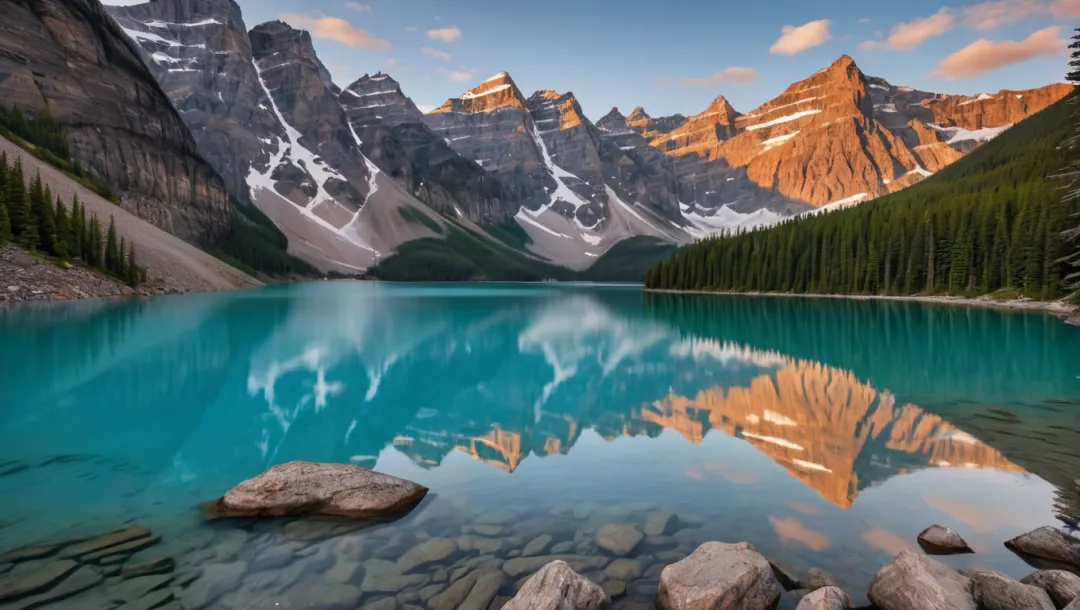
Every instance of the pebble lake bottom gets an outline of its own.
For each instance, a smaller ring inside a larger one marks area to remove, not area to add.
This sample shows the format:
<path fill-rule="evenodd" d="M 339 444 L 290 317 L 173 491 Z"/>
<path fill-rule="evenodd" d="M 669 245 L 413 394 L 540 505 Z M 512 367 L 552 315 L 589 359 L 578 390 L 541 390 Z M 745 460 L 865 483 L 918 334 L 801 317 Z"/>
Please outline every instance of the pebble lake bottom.
<path fill-rule="evenodd" d="M 578 285 L 397 285 L 339 282 L 135 300 L 28 305 L 0 310 L 0 580 L 43 583 L 33 595 L 0 600 L 0 608 L 220 608 L 498 608 L 532 572 L 557 556 L 605 588 L 617 608 L 650 608 L 661 570 L 706 541 L 745 542 L 804 579 L 831 577 L 861 605 L 874 574 L 934 522 L 956 529 L 977 552 L 938 559 L 952 567 L 995 569 L 1018 579 L 1034 570 L 1003 547 L 1003 541 L 1040 526 L 1077 524 L 1080 514 L 1080 330 L 1046 314 L 892 302 L 644 294 L 639 287 Z M 430 486 L 429 496 L 404 518 L 372 524 L 325 519 L 205 521 L 200 505 L 272 465 L 293 460 L 353 463 Z M 786 594 L 779 607 L 792 609 L 798 601 Z M 61 577 L 47 571 L 74 562 Z"/>

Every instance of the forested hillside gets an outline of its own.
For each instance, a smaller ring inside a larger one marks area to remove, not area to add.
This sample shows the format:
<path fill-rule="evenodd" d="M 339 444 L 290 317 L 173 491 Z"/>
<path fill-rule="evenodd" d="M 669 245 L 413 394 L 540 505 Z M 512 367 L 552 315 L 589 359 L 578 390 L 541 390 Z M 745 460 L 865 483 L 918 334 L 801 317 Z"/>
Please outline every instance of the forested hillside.
<path fill-rule="evenodd" d="M 908 295 L 915 294 L 984 294 L 1010 287 L 1032 298 L 1049 299 L 1062 296 L 1068 250 L 1060 237 L 1078 208 L 1077 201 L 1062 202 L 1061 181 L 1052 177 L 1069 164 L 1076 152 L 1060 145 L 1074 132 L 1074 94 L 1010 128 L 995 139 L 918 185 L 854 208 L 813 216 L 796 218 L 770 228 L 712 238 L 690 246 L 646 272 L 646 287 L 656 289 L 723 291 L 769 291 L 803 293 Z"/>

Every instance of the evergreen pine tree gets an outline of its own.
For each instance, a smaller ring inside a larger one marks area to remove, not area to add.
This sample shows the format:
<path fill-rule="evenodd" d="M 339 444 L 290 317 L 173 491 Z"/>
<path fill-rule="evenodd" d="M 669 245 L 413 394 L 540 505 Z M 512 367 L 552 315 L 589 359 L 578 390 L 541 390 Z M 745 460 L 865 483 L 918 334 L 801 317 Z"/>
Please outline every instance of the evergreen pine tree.
<path fill-rule="evenodd" d="M 22 235 L 32 221 L 21 159 L 17 158 L 11 170 L 8 174 L 5 192 L 5 202 L 8 208 L 9 216 L 13 234 L 17 237 Z"/>
<path fill-rule="evenodd" d="M 90 220 L 90 239 L 87 263 L 92 267 L 101 268 L 102 264 L 102 259 L 103 237 L 101 224 L 97 216 L 92 216 Z"/>
<path fill-rule="evenodd" d="M 110 215 L 110 222 L 107 231 L 104 259 L 104 267 L 107 272 L 115 274 L 119 268 L 117 235 L 115 228 L 114 218 Z"/>
<path fill-rule="evenodd" d="M 137 264 L 134 244 L 130 243 L 128 247 L 127 268 L 124 275 L 128 284 L 133 286 L 141 282 L 141 272 Z"/>
<path fill-rule="evenodd" d="M 56 229 L 56 238 L 54 244 L 54 254 L 62 260 L 67 261 L 71 255 L 71 246 L 72 240 L 68 215 L 67 211 L 60 198 L 57 196 L 54 210 L 54 214 Z"/>
<path fill-rule="evenodd" d="M 31 208 L 38 231 L 38 244 L 41 250 L 46 253 L 54 253 L 55 235 L 55 223 L 53 202 L 51 190 L 43 181 L 39 173 L 34 180 L 31 187 L 30 196 Z"/>
<path fill-rule="evenodd" d="M 13 237 L 11 232 L 11 228 L 6 205 L 0 204 L 0 245 L 3 245 L 10 241 Z"/>

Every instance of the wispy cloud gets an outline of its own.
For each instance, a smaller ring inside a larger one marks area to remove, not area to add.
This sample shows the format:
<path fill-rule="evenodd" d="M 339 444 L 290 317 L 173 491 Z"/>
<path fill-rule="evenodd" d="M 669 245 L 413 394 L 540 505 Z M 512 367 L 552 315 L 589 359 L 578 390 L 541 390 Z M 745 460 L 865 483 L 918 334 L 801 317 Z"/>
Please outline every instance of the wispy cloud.
<path fill-rule="evenodd" d="M 929 76 L 949 80 L 970 78 L 1004 66 L 1029 60 L 1039 56 L 1063 53 L 1066 47 L 1066 41 L 1059 38 L 1060 26 L 1052 26 L 1035 32 L 1021 41 L 1006 41 L 999 43 L 984 39 L 978 40 L 943 59 L 938 68 Z"/>
<path fill-rule="evenodd" d="M 416 26 L 407 26 L 406 25 L 405 30 L 409 32 L 417 32 L 419 28 Z"/>
<path fill-rule="evenodd" d="M 323 15 L 319 13 L 312 14 L 281 14 L 278 18 L 298 28 L 309 30 L 316 38 L 332 40 L 354 48 L 368 50 L 389 50 L 392 46 L 389 41 L 373 37 L 364 30 L 355 28 L 344 19 Z"/>
<path fill-rule="evenodd" d="M 949 31 L 954 27 L 956 19 L 955 11 L 945 6 L 934 14 L 925 18 L 916 18 L 911 21 L 898 24 L 894 26 L 884 44 L 885 48 L 892 50 L 909 50 L 914 49 L 930 38 L 939 36 Z"/>
<path fill-rule="evenodd" d="M 475 69 L 459 70 L 455 70 L 444 68 L 439 68 L 438 72 L 455 82 L 466 82 L 472 80 L 476 71 Z"/>
<path fill-rule="evenodd" d="M 868 23 L 872 21 L 870 18 L 862 18 L 858 20 L 857 21 L 858 24 L 863 24 Z"/>
<path fill-rule="evenodd" d="M 351 1 L 343 3 L 346 7 L 356 11 L 363 12 L 371 12 L 372 10 L 371 6 Z"/>
<path fill-rule="evenodd" d="M 448 28 L 432 29 L 427 32 L 428 37 L 433 40 L 439 40 L 445 42 L 453 42 L 461 38 L 461 30 L 456 26 Z"/>
<path fill-rule="evenodd" d="M 983 2 L 963 7 L 963 24 L 968 27 L 982 31 L 989 31 L 1021 21 L 1028 18 L 1048 15 L 1060 19 L 1080 19 L 1080 0 L 984 0 Z"/>
<path fill-rule="evenodd" d="M 827 20 L 815 20 L 800 26 L 785 25 L 782 29 L 782 35 L 770 48 L 770 53 L 794 55 L 806 50 L 820 45 L 829 40 L 831 22 Z"/>
<path fill-rule="evenodd" d="M 988 31 L 1043 13 L 1049 9 L 1044 0 L 988 0 L 983 2 L 963 7 L 963 24 L 967 27 L 983 31 Z"/>
<path fill-rule="evenodd" d="M 705 77 L 681 77 L 680 81 L 683 86 L 690 87 L 705 87 L 714 86 L 727 83 L 738 84 L 746 84 L 755 81 L 757 77 L 757 70 L 750 68 L 732 66 Z"/>
<path fill-rule="evenodd" d="M 448 52 L 430 48 L 424 47 L 420 50 L 426 54 L 439 59 L 443 61 L 451 61 L 451 56 Z"/>

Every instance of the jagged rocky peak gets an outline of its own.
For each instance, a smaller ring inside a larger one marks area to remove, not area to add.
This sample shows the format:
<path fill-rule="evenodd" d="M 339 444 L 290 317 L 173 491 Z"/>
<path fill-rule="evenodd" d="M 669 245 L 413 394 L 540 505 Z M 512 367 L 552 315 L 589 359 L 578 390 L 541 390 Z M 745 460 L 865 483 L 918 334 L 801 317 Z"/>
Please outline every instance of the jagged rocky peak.
<path fill-rule="evenodd" d="M 686 117 L 680 114 L 656 118 L 651 117 L 642 107 L 638 106 L 633 109 L 630 114 L 626 116 L 626 125 L 649 140 L 668 133 L 679 127 L 687 121 Z"/>
<path fill-rule="evenodd" d="M 580 105 L 572 92 L 561 94 L 552 90 L 541 90 L 534 93 L 527 101 L 527 106 L 541 131 L 547 131 L 555 129 L 568 129 L 583 125 L 588 122 L 581 109 Z"/>
<path fill-rule="evenodd" d="M 617 106 L 614 106 L 610 111 L 597 121 L 597 125 L 609 122 L 617 121 L 623 123 L 625 126 L 626 118 L 627 117 L 622 114 Z"/>
<path fill-rule="evenodd" d="M 457 98 L 450 99 L 429 114 L 452 112 L 464 112 L 468 113 L 487 112 L 506 107 L 519 108 L 523 109 L 526 105 L 524 97 L 510 76 L 507 72 L 500 72 L 477 85 Z"/>
<path fill-rule="evenodd" d="M 926 100 L 923 104 L 933 115 L 933 123 L 941 127 L 958 127 L 967 130 L 976 130 L 1002 127 L 1016 123 L 1061 99 L 1073 91 L 1073 86 L 1068 84 L 1055 84 L 1034 89 L 1024 90 L 1001 90 L 994 94 L 982 93 L 973 96 L 953 95 L 945 95 Z"/>
<path fill-rule="evenodd" d="M 390 76 L 381 72 L 373 75 L 365 75 L 354 82 L 343 91 L 339 99 L 345 109 L 354 128 L 360 131 L 361 127 L 377 124 L 392 126 L 407 122 L 422 122 L 423 114 L 410 98 L 403 93 L 399 83 Z"/>
<path fill-rule="evenodd" d="M 650 144 L 670 155 L 678 157 L 690 154 L 696 154 L 709 159 L 719 155 L 719 144 L 737 135 L 736 121 L 740 115 L 722 94 L 716 98 L 703 112 L 688 119 L 680 126 L 669 133 L 658 137 Z"/>
<path fill-rule="evenodd" d="M 201 27 L 205 25 L 222 25 L 230 27 L 238 23 L 242 27 L 243 23 L 241 9 L 234 0 L 152 0 L 146 2 L 124 6 L 107 6 L 107 11 L 115 18 L 122 16 L 138 20 L 149 26 L 165 29 L 173 26 L 186 27 Z"/>

